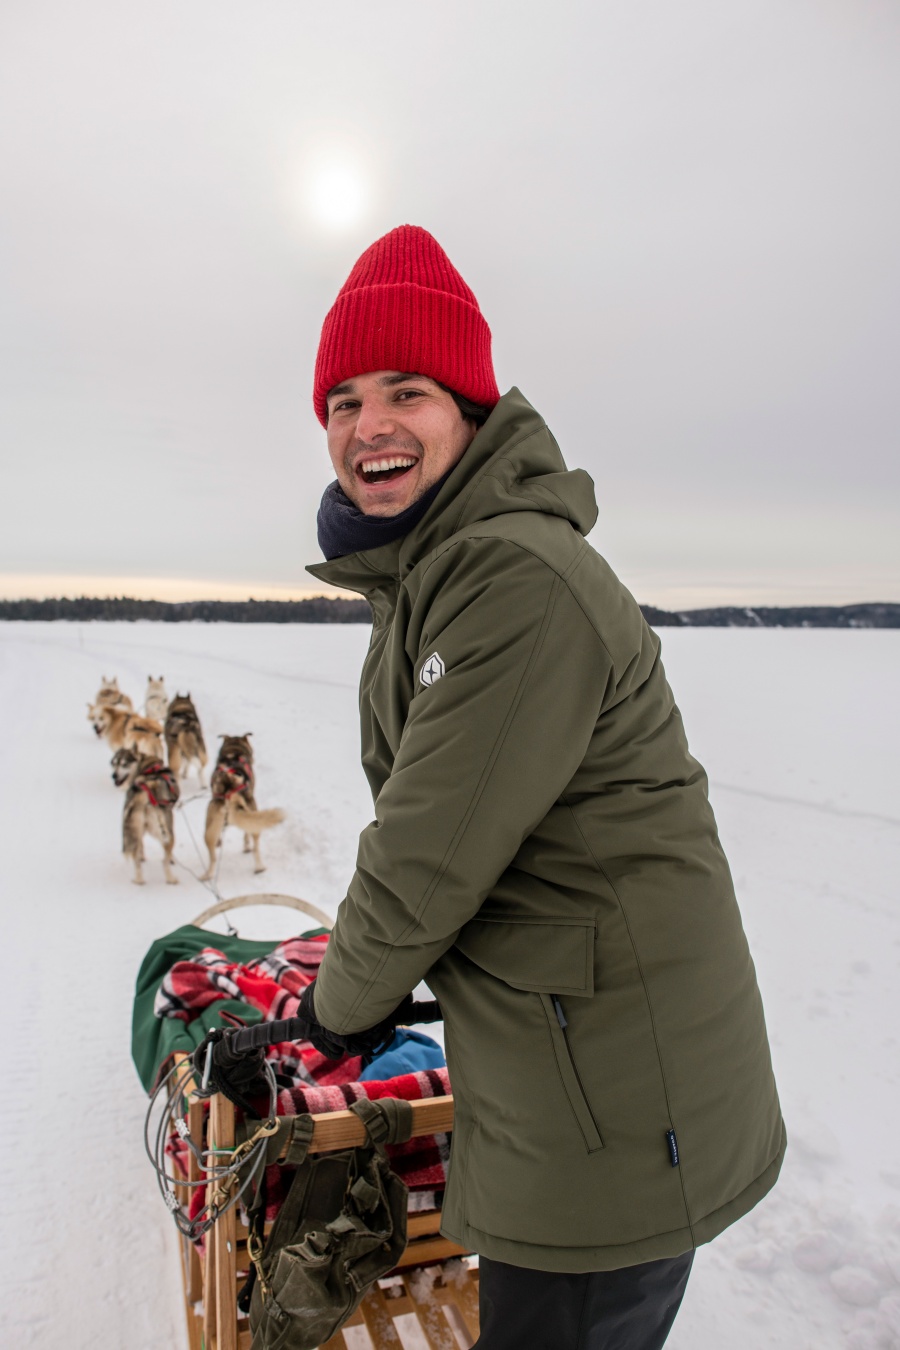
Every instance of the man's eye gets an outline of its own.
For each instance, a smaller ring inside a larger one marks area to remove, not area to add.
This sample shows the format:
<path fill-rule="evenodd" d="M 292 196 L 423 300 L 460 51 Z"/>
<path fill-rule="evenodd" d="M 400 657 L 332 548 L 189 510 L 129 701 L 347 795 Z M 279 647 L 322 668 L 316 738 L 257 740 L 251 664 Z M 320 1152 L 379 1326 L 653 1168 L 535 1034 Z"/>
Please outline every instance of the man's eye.
<path fill-rule="evenodd" d="M 344 400 L 332 406 L 331 413 L 333 415 L 339 412 L 349 410 L 359 405 L 353 400 Z"/>
<path fill-rule="evenodd" d="M 413 389 L 402 390 L 397 393 L 397 398 L 407 401 L 423 396 L 421 391 Z"/>

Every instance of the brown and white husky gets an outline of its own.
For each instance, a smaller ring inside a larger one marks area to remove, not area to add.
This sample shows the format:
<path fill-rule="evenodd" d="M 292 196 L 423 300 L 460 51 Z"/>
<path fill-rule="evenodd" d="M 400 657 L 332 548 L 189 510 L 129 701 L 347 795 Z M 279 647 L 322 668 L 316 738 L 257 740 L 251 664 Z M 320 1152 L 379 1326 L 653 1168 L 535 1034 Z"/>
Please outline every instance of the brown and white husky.
<path fill-rule="evenodd" d="M 254 794 L 255 778 L 250 733 L 241 736 L 231 735 L 223 736 L 211 782 L 212 796 L 207 809 L 205 840 L 209 855 L 209 864 L 203 879 L 209 879 L 213 874 L 216 856 L 226 826 L 232 825 L 244 832 L 244 852 L 253 851 L 255 862 L 254 872 L 265 871 L 260 855 L 259 834 L 284 821 L 284 812 L 277 808 L 258 810 Z"/>
<path fill-rule="evenodd" d="M 107 707 L 119 707 L 129 711 L 133 710 L 133 705 L 129 696 L 119 690 L 116 676 L 110 679 L 103 675 L 101 686 L 96 695 L 94 701 L 87 704 L 88 709 L 87 718 L 92 724 L 98 736 L 103 734 L 97 727 L 97 721 L 101 709 Z"/>
<path fill-rule="evenodd" d="M 96 709 L 94 727 L 98 736 L 105 738 L 113 752 L 123 748 L 136 750 L 140 754 L 162 755 L 163 725 L 135 713 L 124 707 L 105 705 Z"/>

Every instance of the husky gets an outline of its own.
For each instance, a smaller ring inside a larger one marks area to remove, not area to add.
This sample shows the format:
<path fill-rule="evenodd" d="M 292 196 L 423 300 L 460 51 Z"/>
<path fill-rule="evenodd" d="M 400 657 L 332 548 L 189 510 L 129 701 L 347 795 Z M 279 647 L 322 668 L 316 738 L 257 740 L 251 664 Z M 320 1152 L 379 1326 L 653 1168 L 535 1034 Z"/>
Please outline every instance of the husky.
<path fill-rule="evenodd" d="M 136 750 L 141 754 L 162 755 L 163 725 L 141 716 L 123 707 L 106 705 L 99 708 L 93 725 L 97 735 L 106 739 L 113 752 L 123 748 Z"/>
<path fill-rule="evenodd" d="M 113 706 L 123 706 L 133 710 L 132 701 L 128 695 L 119 690 L 117 676 L 110 679 L 103 675 L 101 686 L 94 700 L 94 706 L 108 705 Z"/>
<path fill-rule="evenodd" d="M 94 701 L 87 704 L 88 709 L 87 718 L 91 722 L 98 737 L 103 736 L 103 731 L 97 727 L 101 709 L 109 707 L 117 707 L 133 711 L 133 705 L 129 696 L 118 689 L 117 676 L 110 680 L 103 675 L 101 686 L 97 693 Z"/>
<path fill-rule="evenodd" d="M 105 738 L 113 751 L 123 748 L 126 729 L 128 723 L 133 716 L 133 712 L 129 708 L 106 704 L 94 707 L 94 729 L 98 737 Z"/>
<path fill-rule="evenodd" d="M 254 872 L 259 873 L 265 870 L 260 854 L 259 833 L 284 821 L 284 811 L 277 809 L 257 810 L 254 794 L 253 752 L 250 743 L 250 732 L 241 736 L 233 735 L 223 736 L 211 782 L 212 797 L 207 808 L 205 840 L 209 855 L 209 864 L 203 880 L 211 878 L 215 867 L 216 853 L 227 825 L 232 824 L 244 832 L 243 852 L 253 851 L 255 862 Z"/>
<path fill-rule="evenodd" d="M 142 866 L 144 860 L 143 837 L 148 833 L 157 839 L 163 847 L 163 867 L 167 884 L 178 884 L 172 866 L 172 855 L 174 844 L 173 808 L 179 797 L 179 789 L 175 773 L 164 765 L 161 756 L 143 755 L 136 760 L 127 779 L 123 818 L 123 853 L 132 859 L 134 867 L 134 884 L 144 885 Z"/>
<path fill-rule="evenodd" d="M 123 740 L 123 748 L 136 751 L 138 755 L 154 755 L 160 758 L 163 754 L 163 745 L 162 740 L 164 729 L 163 724 L 150 718 L 133 714 L 126 723 Z"/>
<path fill-rule="evenodd" d="M 168 700 L 164 685 L 164 678 L 161 674 L 157 680 L 148 675 L 148 683 L 144 703 L 144 709 L 146 716 L 161 723 L 165 723 L 168 707 Z"/>
<path fill-rule="evenodd" d="M 186 778 L 192 762 L 197 761 L 200 785 L 205 787 L 203 773 L 208 759 L 199 719 L 189 692 L 186 696 L 176 695 L 169 703 L 164 729 L 169 766 L 177 776 L 182 769 L 180 776 Z"/>
<path fill-rule="evenodd" d="M 134 769 L 139 757 L 134 750 L 123 748 L 117 750 L 110 759 L 112 781 L 116 787 L 120 788 L 125 786 Z"/>

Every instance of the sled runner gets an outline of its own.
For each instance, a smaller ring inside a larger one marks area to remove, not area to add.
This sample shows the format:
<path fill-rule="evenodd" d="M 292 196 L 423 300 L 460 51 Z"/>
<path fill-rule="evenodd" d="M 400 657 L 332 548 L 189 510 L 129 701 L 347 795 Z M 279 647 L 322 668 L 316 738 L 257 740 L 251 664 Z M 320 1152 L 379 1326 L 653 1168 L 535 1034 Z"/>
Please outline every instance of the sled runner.
<path fill-rule="evenodd" d="M 478 1337 L 478 1273 L 465 1259 L 469 1254 L 439 1234 L 440 1209 L 414 1206 L 407 1215 L 407 1243 L 394 1267 L 372 1285 L 342 1329 L 320 1343 L 323 1350 L 400 1350 L 412 1344 L 435 1350 L 466 1350 Z M 166 1202 L 186 1214 L 203 1178 L 201 1158 L 224 1176 L 231 1161 L 250 1147 L 266 1148 L 265 1134 L 277 1133 L 268 1146 L 267 1161 L 281 1161 L 290 1147 L 291 1121 L 303 1121 L 311 1133 L 307 1150 L 312 1159 L 333 1157 L 367 1143 L 367 1127 L 355 1110 L 334 1110 L 293 1117 L 271 1113 L 269 1121 L 242 1121 L 231 1101 L 220 1093 L 200 1097 L 190 1054 L 179 1049 L 169 1058 L 184 1099 L 184 1117 L 175 1117 L 168 1151 L 174 1162 L 174 1196 Z M 198 1243 L 182 1233 L 180 1244 L 189 1350 L 249 1350 L 253 1338 L 248 1321 L 238 1308 L 238 1295 L 250 1272 L 254 1237 L 247 1225 L 247 1206 L 226 1201 L 238 1188 L 237 1178 L 211 1182 L 204 1193 L 213 1202 L 204 1242 Z M 447 1093 L 401 1103 L 412 1119 L 411 1138 L 427 1145 L 428 1137 L 445 1135 L 453 1126 L 453 1098 Z M 285 904 L 313 917 L 329 930 L 332 921 L 313 906 L 290 896 L 252 895 L 218 903 L 193 920 L 198 929 L 215 915 L 252 904 Z M 384 1090 L 381 1084 L 368 1084 L 369 1099 Z M 409 1077 L 388 1082 L 402 1084 L 408 1093 Z M 418 1328 L 418 1339 L 411 1339 L 410 1327 Z M 265 1222 L 264 1234 L 271 1232 L 272 1222 Z"/>

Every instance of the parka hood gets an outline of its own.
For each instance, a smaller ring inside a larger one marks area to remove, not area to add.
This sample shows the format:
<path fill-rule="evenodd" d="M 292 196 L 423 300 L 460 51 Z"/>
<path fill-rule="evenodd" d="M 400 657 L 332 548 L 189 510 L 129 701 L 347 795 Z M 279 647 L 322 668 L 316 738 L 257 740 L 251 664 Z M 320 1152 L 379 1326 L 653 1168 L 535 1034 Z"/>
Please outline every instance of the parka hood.
<path fill-rule="evenodd" d="M 593 526 L 598 515 L 592 478 L 583 469 L 568 470 L 555 440 L 544 421 L 515 386 L 501 398 L 448 478 L 422 520 L 403 538 L 380 547 L 307 567 L 309 573 L 331 584 L 364 593 L 377 587 L 386 576 L 402 580 L 422 558 L 467 526 L 513 512 L 536 511 L 566 519 L 584 536 Z"/>

